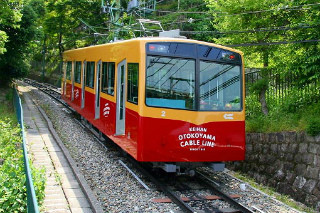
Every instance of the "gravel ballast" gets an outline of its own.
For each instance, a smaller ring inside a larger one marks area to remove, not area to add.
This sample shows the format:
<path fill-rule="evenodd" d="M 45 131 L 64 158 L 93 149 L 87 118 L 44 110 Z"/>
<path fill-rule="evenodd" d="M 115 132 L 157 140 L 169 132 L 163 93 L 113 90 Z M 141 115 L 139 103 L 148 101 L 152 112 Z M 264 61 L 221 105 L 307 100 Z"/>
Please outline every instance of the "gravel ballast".
<path fill-rule="evenodd" d="M 68 110 L 42 92 L 29 86 L 32 96 L 38 105 L 44 109 L 51 120 L 57 132 L 72 156 L 85 179 L 100 203 L 101 206 L 105 212 L 181 212 L 180 208 L 172 203 L 157 203 L 150 201 L 153 199 L 167 197 L 162 193 L 157 191 L 152 183 L 144 179 L 142 175 L 136 172 L 137 175 L 144 180 L 151 190 L 146 190 L 119 162 L 120 159 L 132 169 L 132 166 L 115 146 L 107 143 L 106 145 L 101 144 L 89 131 L 79 124 Z M 219 184 L 222 190 L 231 194 L 237 194 L 241 195 L 240 202 L 252 208 L 257 208 L 256 212 L 270 212 L 289 213 L 297 211 L 266 195 L 246 185 L 245 190 L 240 190 L 240 183 L 243 187 L 243 183 L 229 175 L 233 172 L 217 173 L 207 168 L 201 168 L 200 170 L 208 175 L 213 180 Z M 209 201 L 214 203 L 219 201 Z"/>

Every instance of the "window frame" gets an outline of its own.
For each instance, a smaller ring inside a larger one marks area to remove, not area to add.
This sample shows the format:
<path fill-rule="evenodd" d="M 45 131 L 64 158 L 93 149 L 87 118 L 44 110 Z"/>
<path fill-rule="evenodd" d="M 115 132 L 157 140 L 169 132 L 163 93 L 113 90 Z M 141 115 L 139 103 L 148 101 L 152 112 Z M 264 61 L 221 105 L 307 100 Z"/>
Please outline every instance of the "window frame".
<path fill-rule="evenodd" d="M 115 84 L 115 62 L 108 62 L 102 61 L 102 65 L 101 80 L 101 84 L 102 84 L 101 88 L 101 92 L 105 94 L 107 94 L 111 96 L 114 96 Z M 112 65 L 113 63 L 113 79 L 111 76 L 111 81 L 109 82 L 110 77 L 109 74 L 110 74 L 109 71 L 110 66 L 108 65 Z M 104 64 L 106 64 L 106 74 L 104 77 Z M 107 88 L 105 91 L 104 88 L 104 83 L 106 83 Z M 110 88 L 112 88 L 111 92 L 108 91 L 110 86 Z M 109 85 L 110 82 L 112 82 L 112 85 Z M 112 86 L 114 87 L 111 87 Z"/>
<path fill-rule="evenodd" d="M 74 77 L 74 82 L 80 84 L 81 84 L 81 77 L 82 65 L 82 61 L 75 61 Z M 79 81 L 78 83 L 76 76 L 77 78 L 77 75 L 75 75 L 79 72 L 77 72 L 77 68 L 80 63 Z"/>
<path fill-rule="evenodd" d="M 151 43 L 146 43 L 145 47 L 146 49 L 145 62 L 147 62 L 147 56 L 164 57 L 168 57 L 182 59 L 191 59 L 195 60 L 195 109 L 189 109 L 175 108 L 160 106 L 151 106 L 147 104 L 147 63 L 145 63 L 145 96 L 144 100 L 145 106 L 157 108 L 171 109 L 182 110 L 192 111 L 205 112 L 239 112 L 243 111 L 244 107 L 244 97 L 243 90 L 244 78 L 243 74 L 244 70 L 243 71 L 242 57 L 239 53 L 227 50 L 228 49 L 218 48 L 222 51 L 233 53 L 240 59 L 234 62 L 226 60 L 216 59 L 209 59 L 202 56 L 199 56 L 198 51 L 198 46 L 206 46 L 208 45 L 197 44 L 193 44 L 196 46 L 195 51 L 194 57 L 188 57 L 181 55 L 174 54 L 168 53 L 159 53 L 151 52 L 147 49 L 149 44 L 158 44 L 163 42 L 150 42 Z M 200 110 L 200 61 L 215 63 L 225 65 L 230 65 L 239 66 L 240 70 L 240 75 L 239 73 L 240 81 L 240 110 Z M 210 46 L 210 47 L 217 48 L 217 47 Z"/>
<path fill-rule="evenodd" d="M 72 72 L 72 61 L 67 61 L 66 66 L 66 80 L 70 80 L 69 81 L 71 80 Z M 71 69 L 68 69 L 69 68 Z"/>
<path fill-rule="evenodd" d="M 140 64 L 138 63 L 127 63 L 127 102 L 128 102 L 138 105 L 139 101 L 138 102 L 139 96 L 139 74 Z M 130 96 L 128 95 L 133 93 L 129 93 L 130 86 L 129 83 L 129 65 L 136 65 L 138 66 L 137 73 L 137 79 L 136 83 L 137 87 L 137 94 L 136 94 L 137 99 L 136 103 L 134 100 L 130 100 L 128 99 L 132 96 L 128 97 Z"/>
<path fill-rule="evenodd" d="M 85 83 L 85 87 L 88 87 L 94 89 L 95 77 L 95 70 L 96 62 L 94 61 L 87 61 L 86 64 L 86 72 L 85 70 L 86 74 Z M 91 74 L 89 73 L 88 72 L 88 66 L 92 64 L 93 62 L 93 70 L 92 75 L 93 73 L 92 80 L 92 88 L 90 85 L 90 79 L 88 74 Z"/>
<path fill-rule="evenodd" d="M 195 105 L 194 109 L 182 108 L 167 107 L 161 106 L 156 106 L 148 105 L 147 102 L 147 64 L 145 64 L 145 98 L 144 102 L 146 106 L 150 107 L 159 108 L 172 109 L 181 110 L 194 111 L 198 111 L 197 90 L 198 90 L 197 81 L 198 76 L 197 74 L 198 60 L 197 58 L 187 57 L 181 57 L 169 55 L 159 54 L 146 54 L 146 60 L 144 61 L 148 62 L 147 61 L 148 56 L 158 57 L 162 57 L 188 60 L 194 60 L 195 64 L 195 69 L 194 67 L 195 73 L 194 79 L 195 83 L 194 95 L 195 95 L 194 99 Z"/>

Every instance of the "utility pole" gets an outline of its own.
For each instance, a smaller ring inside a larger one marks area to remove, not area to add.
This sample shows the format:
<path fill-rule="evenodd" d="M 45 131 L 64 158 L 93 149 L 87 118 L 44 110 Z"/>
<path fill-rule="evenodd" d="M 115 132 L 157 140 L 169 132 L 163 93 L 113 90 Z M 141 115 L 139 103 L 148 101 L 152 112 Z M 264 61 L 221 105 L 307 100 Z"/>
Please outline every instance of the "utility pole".
<path fill-rule="evenodd" d="M 121 3 L 120 0 L 116 0 L 116 6 L 117 10 L 115 12 L 115 24 L 119 26 L 120 26 L 121 22 L 120 24 L 121 7 Z M 119 28 L 115 30 L 115 34 L 114 38 L 115 42 L 117 40 L 119 35 L 119 30 L 120 30 Z"/>

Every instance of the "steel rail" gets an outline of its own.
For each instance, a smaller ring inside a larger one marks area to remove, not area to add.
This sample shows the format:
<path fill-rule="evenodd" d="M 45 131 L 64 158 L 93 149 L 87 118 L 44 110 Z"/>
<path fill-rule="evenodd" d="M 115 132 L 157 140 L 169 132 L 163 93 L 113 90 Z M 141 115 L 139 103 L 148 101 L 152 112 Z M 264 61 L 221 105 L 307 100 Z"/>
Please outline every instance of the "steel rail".
<path fill-rule="evenodd" d="M 215 182 L 211 180 L 202 173 L 198 171 L 197 170 L 195 178 L 202 181 L 202 183 L 207 185 L 208 189 L 212 191 L 214 193 L 222 198 L 223 198 L 223 200 L 227 202 L 237 209 L 243 213 L 254 213 L 252 210 L 246 207 L 232 198 L 228 195 L 220 190 Z"/>
<path fill-rule="evenodd" d="M 68 150 L 64 145 L 60 138 L 56 132 L 50 120 L 47 116 L 46 114 L 40 106 L 37 106 L 38 109 L 47 123 L 48 124 L 48 128 L 51 133 L 56 141 L 58 145 L 61 149 L 63 154 L 66 158 L 68 163 L 69 163 L 70 168 L 75 176 L 85 196 L 86 197 L 92 211 L 92 212 L 97 213 L 103 213 L 103 210 L 100 205 L 95 195 L 94 195 L 87 182 L 77 167 L 75 162 L 71 156 Z M 30 85 L 35 87 L 41 91 L 45 93 L 62 104 L 66 106 L 67 109 L 72 111 L 73 109 L 66 105 L 63 100 L 52 96 L 50 93 L 46 92 L 46 90 L 41 89 L 39 85 L 44 86 L 35 81 L 29 79 L 25 79 L 24 82 Z"/>
<path fill-rule="evenodd" d="M 127 159 L 134 165 L 136 169 L 137 169 L 148 178 L 164 193 L 170 198 L 172 202 L 173 202 L 181 208 L 184 212 L 191 213 L 196 213 L 196 210 L 195 210 L 189 205 L 185 202 L 175 193 L 165 185 L 158 180 L 149 172 L 144 168 L 136 161 L 129 157 Z"/>
<path fill-rule="evenodd" d="M 66 103 L 61 99 L 61 93 L 58 92 L 52 89 L 48 86 L 46 86 L 33 80 L 27 79 L 26 78 L 24 82 L 28 83 L 30 85 L 34 86 L 54 99 L 73 112 L 74 112 L 74 109 L 73 109 Z M 58 95 L 56 96 L 52 94 L 53 93 L 48 92 L 48 88 L 51 92 L 52 91 Z"/>

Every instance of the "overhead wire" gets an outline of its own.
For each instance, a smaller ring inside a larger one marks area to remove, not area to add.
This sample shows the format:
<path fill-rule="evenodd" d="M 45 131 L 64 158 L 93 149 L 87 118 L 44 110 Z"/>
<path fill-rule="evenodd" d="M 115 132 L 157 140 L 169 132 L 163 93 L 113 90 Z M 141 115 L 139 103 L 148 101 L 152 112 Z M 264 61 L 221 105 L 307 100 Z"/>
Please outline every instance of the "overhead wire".
<path fill-rule="evenodd" d="M 262 32 L 283 31 L 294 30 L 317 27 L 320 25 L 318 24 L 314 25 L 306 25 L 290 27 L 286 26 L 282 26 L 275 28 L 261 28 L 249 30 L 236 30 L 223 32 L 215 31 L 180 31 L 181 33 L 194 34 L 202 33 L 225 34 L 249 33 Z M 266 10 L 252 11 L 248 11 L 241 13 L 228 14 L 224 14 L 217 16 L 234 16 L 238 15 L 251 14 L 267 12 L 279 10 L 297 10 L 304 9 L 308 10 L 312 8 L 303 8 L 309 6 L 320 6 L 320 3 L 316 3 L 312 4 L 308 4 L 289 7 L 281 7 L 273 9 Z M 320 40 L 305 40 L 301 41 L 286 41 L 276 42 L 254 43 L 240 44 L 228 45 L 231 46 L 243 46 L 266 45 L 272 45 L 281 44 L 296 43 L 317 42 Z M 216 11 L 184 11 L 157 11 L 167 13 L 188 14 L 206 14 L 215 12 L 218 13 L 223 13 Z M 164 23 L 163 25 L 186 23 L 191 21 L 189 18 L 188 20 L 177 22 Z M 201 19 L 191 19 L 192 22 L 207 19 L 213 19 L 208 17 Z M 207 3 L 200 4 L 195 7 L 199 7 Z M 119 31 L 128 31 L 129 29 L 122 29 Z M 142 30 L 130 29 L 132 30 L 137 32 Z M 103 29 L 103 27 L 94 27 L 97 28 Z M 160 0 L 159 3 L 163 1 Z M 90 37 L 89 35 L 85 37 Z M 69 43 L 70 41 L 66 42 Z"/>
<path fill-rule="evenodd" d="M 194 34 L 203 33 L 225 34 L 244 33 L 266 32 L 280 31 L 289 30 L 295 30 L 303 28 L 313 28 L 319 26 L 318 23 L 317 25 L 309 26 L 310 25 L 302 26 L 297 26 L 293 27 L 287 26 L 283 26 L 275 28 L 261 28 L 249 30 L 238 30 L 225 32 L 211 31 L 179 31 L 182 33 Z M 231 16 L 249 14 L 253 14 L 257 13 L 268 12 L 278 10 L 284 10 L 311 9 L 309 8 L 304 8 L 302 7 L 311 6 L 320 6 L 320 3 L 316 3 L 312 4 L 307 4 L 290 7 L 281 7 L 274 9 L 266 10 L 252 11 L 240 13 L 219 15 L 222 16 Z M 164 23 L 162 25 L 166 26 L 167 25 L 179 24 L 186 23 L 191 23 L 196 21 L 211 20 L 215 17 L 206 17 L 208 18 L 196 19 L 190 19 L 181 21 Z M 201 11 L 161 11 L 159 12 L 182 13 L 188 13 L 192 14 L 194 13 L 198 14 L 205 13 L 210 13 L 210 11 L 205 12 Z"/>
<path fill-rule="evenodd" d="M 235 44 L 227 45 L 229 44 L 224 44 L 224 46 L 231 47 L 239 47 L 254 46 L 258 46 L 273 45 L 290 44 L 302 43 L 319 42 L 320 42 L 320 39 L 316 39 L 312 40 L 308 40 L 292 41 L 285 41 L 273 42 L 269 42 L 253 43 L 247 43 L 239 44 Z"/>
<path fill-rule="evenodd" d="M 304 8 L 302 7 L 313 6 L 320 6 L 320 3 L 313 3 L 315 4 L 310 4 L 300 5 L 289 7 L 286 6 L 273 9 L 265 10 L 252 11 L 248 11 L 240 13 L 228 14 L 219 15 L 218 17 L 221 16 L 234 16 L 238 15 L 253 14 L 267 12 L 277 11 L 282 10 L 301 10 L 299 9 L 308 10 L 312 8 Z"/>
<path fill-rule="evenodd" d="M 308 4 L 300 5 L 289 7 L 286 6 L 273 9 L 263 10 L 251 11 L 247 11 L 239 13 L 227 14 L 226 12 L 214 11 L 215 10 L 209 11 L 169 11 L 165 11 L 157 10 L 157 12 L 164 13 L 170 13 L 187 14 L 207 14 L 216 13 L 223 14 L 218 16 L 218 17 L 223 16 L 234 16 L 238 15 L 251 14 L 267 12 L 283 10 L 298 10 L 302 9 L 304 10 L 308 10 L 311 8 L 304 8 L 302 7 L 316 6 L 320 6 L 320 3 L 314 3 L 312 4 Z"/>
<path fill-rule="evenodd" d="M 312 28 L 319 27 L 320 25 L 320 23 L 318 23 L 314 25 L 305 25 L 290 27 L 286 26 L 282 26 L 275 28 L 260 28 L 248 30 L 235 30 L 222 32 L 220 31 L 179 31 L 182 33 L 194 34 L 203 33 L 223 34 L 234 34 L 247 33 L 264 32 L 283 31 L 295 30 L 302 29 Z"/>

